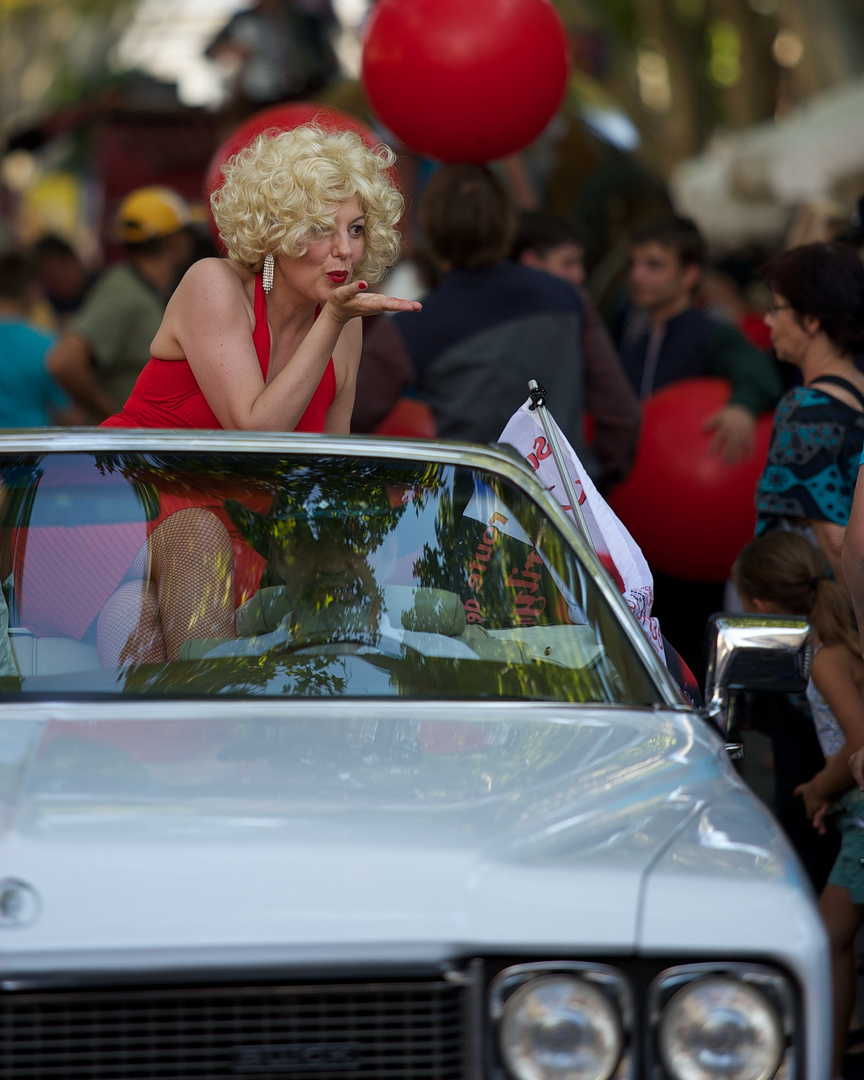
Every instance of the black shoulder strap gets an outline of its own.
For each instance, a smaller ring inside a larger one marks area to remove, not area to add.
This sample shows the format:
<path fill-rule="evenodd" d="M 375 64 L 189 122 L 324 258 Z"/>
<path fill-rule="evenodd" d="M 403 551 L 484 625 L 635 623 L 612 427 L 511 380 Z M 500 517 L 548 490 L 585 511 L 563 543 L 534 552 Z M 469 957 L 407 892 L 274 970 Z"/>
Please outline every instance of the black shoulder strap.
<path fill-rule="evenodd" d="M 849 392 L 858 402 L 864 411 L 864 396 L 858 388 L 848 380 L 840 376 L 827 374 L 819 377 L 808 385 L 812 387 L 819 383 L 829 383 L 841 387 Z"/>

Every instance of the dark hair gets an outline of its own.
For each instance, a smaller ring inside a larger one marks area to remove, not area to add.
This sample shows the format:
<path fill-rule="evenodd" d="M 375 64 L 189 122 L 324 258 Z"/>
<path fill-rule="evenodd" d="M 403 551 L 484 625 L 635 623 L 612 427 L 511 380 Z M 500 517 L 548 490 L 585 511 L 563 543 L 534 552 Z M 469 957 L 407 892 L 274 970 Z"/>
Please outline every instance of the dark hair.
<path fill-rule="evenodd" d="M 11 252 L 0 255 L 0 299 L 19 301 L 25 299 L 28 291 L 37 280 L 36 268 L 32 259 L 20 252 Z"/>
<path fill-rule="evenodd" d="M 434 258 L 453 267 L 477 269 L 494 265 L 507 257 L 516 226 L 516 207 L 505 184 L 487 167 L 478 163 L 443 164 L 430 178 L 422 194 L 419 209 L 419 217 L 427 245 Z"/>
<path fill-rule="evenodd" d="M 763 600 L 774 605 L 784 613 L 808 618 L 822 641 L 827 644 L 844 644 L 857 654 L 860 647 L 854 627 L 853 611 L 846 591 L 830 574 L 828 563 L 822 551 L 800 534 L 776 529 L 753 540 L 741 549 L 732 568 L 731 577 L 740 596 L 748 600 Z"/>
<path fill-rule="evenodd" d="M 759 274 L 771 290 L 785 299 L 799 318 L 809 316 L 819 320 L 821 329 L 843 355 L 852 355 L 864 349 L 864 265 L 855 249 L 847 244 L 838 242 L 817 242 L 796 247 L 782 253 L 763 266 Z"/>
<path fill-rule="evenodd" d="M 674 250 L 683 268 L 690 265 L 704 266 L 706 259 L 706 244 L 704 238 L 697 225 L 691 219 L 673 214 L 664 216 L 644 223 L 633 231 L 630 238 L 631 246 L 639 246 L 650 243 L 655 243 Z"/>
<path fill-rule="evenodd" d="M 519 215 L 515 236 L 510 251 L 510 258 L 517 262 L 525 252 L 533 252 L 544 258 L 551 251 L 566 244 L 574 244 L 584 248 L 584 241 L 577 228 L 564 219 L 544 211 L 522 211 Z"/>
<path fill-rule="evenodd" d="M 30 251 L 38 263 L 47 258 L 68 258 L 79 261 L 79 257 L 74 247 L 63 237 L 54 233 L 43 235 L 33 243 Z"/>

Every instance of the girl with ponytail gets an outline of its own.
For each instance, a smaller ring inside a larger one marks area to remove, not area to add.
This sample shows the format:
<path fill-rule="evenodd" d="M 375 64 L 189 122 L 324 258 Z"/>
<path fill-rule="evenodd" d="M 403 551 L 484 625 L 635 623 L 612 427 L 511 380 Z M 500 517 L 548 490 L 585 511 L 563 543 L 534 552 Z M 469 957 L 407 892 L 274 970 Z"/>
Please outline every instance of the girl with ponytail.
<path fill-rule="evenodd" d="M 824 553 L 798 533 L 776 530 L 750 541 L 741 551 L 732 569 L 732 578 L 747 611 L 802 616 L 810 621 L 814 638 L 814 656 L 807 696 L 826 764 L 808 781 L 794 789 L 803 799 L 808 817 L 819 831 L 824 833 L 826 817 L 831 814 L 841 834 L 840 850 L 818 902 L 830 938 L 834 1000 L 834 1077 L 841 1077 L 843 1052 L 855 1001 L 856 979 L 855 936 L 864 922 L 864 793 L 854 786 L 848 763 L 850 755 L 864 745 L 864 665 L 849 598 L 845 588 L 832 577 Z"/>

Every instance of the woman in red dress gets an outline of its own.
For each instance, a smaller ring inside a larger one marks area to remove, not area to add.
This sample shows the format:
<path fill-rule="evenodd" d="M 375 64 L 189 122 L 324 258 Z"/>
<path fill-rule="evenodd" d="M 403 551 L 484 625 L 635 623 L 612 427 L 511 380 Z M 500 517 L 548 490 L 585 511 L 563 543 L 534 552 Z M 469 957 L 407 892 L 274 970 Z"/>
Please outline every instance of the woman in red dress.
<path fill-rule="evenodd" d="M 418 311 L 421 304 L 367 290 L 397 261 L 403 200 L 390 176 L 396 156 L 384 145 L 373 151 L 353 132 L 329 131 L 310 124 L 285 132 L 265 132 L 226 163 L 224 184 L 211 198 L 211 209 L 228 257 L 199 260 L 189 269 L 171 299 L 152 345 L 152 354 L 122 411 L 101 426 L 349 433 L 362 340 L 361 317 L 381 312 Z M 248 552 L 231 540 L 221 509 L 166 504 L 140 557 L 146 562 L 142 580 L 122 584 L 102 610 L 98 630 L 100 654 L 106 664 L 139 660 L 174 659 L 193 626 L 195 637 L 233 633 L 235 595 L 233 562 Z M 213 596 L 214 575 L 232 585 Z M 135 613 L 136 631 L 130 636 L 130 610 Z"/>
<path fill-rule="evenodd" d="M 121 413 L 105 421 L 103 426 L 223 428 L 245 430 L 348 432 L 362 338 L 361 317 L 375 313 L 419 310 L 419 303 L 367 291 L 367 281 L 378 282 L 399 257 L 398 225 L 404 201 L 389 176 L 396 157 L 384 145 L 373 151 L 353 132 L 326 131 L 308 124 L 286 132 L 264 133 L 227 162 L 224 185 L 211 197 L 212 214 L 229 257 L 198 260 L 187 272 L 171 299 L 152 346 L 153 356 Z"/>

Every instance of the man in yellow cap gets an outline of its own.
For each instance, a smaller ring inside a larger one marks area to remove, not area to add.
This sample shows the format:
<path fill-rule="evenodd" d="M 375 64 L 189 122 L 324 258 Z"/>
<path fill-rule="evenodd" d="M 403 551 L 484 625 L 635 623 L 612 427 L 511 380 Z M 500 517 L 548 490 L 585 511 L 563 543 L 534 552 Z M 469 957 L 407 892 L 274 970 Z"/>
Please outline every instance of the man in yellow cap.
<path fill-rule="evenodd" d="M 191 211 L 184 199 L 170 188 L 152 186 L 135 189 L 120 202 L 114 223 L 115 236 L 124 246 L 124 259 L 103 273 L 85 303 L 46 358 L 50 374 L 86 412 L 89 420 L 96 424 L 120 410 L 150 355 L 150 344 L 161 323 L 167 301 L 193 257 L 194 242 Z"/>

